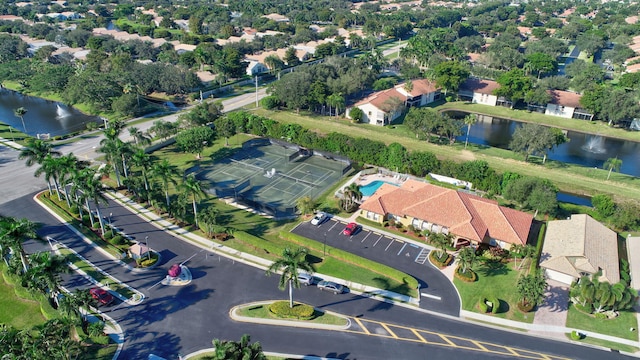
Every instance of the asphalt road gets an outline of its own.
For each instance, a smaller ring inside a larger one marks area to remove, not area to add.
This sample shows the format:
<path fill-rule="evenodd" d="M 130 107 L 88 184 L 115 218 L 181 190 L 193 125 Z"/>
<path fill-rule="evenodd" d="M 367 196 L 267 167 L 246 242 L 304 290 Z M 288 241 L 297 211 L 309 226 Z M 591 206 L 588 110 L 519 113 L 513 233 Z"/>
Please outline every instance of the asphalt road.
<path fill-rule="evenodd" d="M 449 280 L 437 269 L 431 265 L 425 257 L 417 257 L 421 254 L 427 255 L 428 250 L 396 238 L 391 238 L 380 233 L 363 228 L 351 236 L 346 236 L 341 233 L 347 223 L 330 219 L 317 226 L 312 225 L 308 222 L 300 223 L 292 232 L 320 242 L 324 242 L 328 245 L 389 266 L 404 272 L 416 278 L 420 284 L 420 293 L 427 295 L 421 297 L 420 307 L 438 313 L 455 316 L 459 316 L 460 303 L 456 290 Z M 419 258 L 421 262 L 416 262 Z"/>
<path fill-rule="evenodd" d="M 82 241 L 36 204 L 29 195 L 0 206 L 0 213 L 8 216 L 27 217 L 42 224 L 39 233 L 43 236 L 50 236 L 76 249 L 84 256 L 117 278 L 144 293 L 147 298 L 137 306 L 112 305 L 109 313 L 125 330 L 126 341 L 121 359 L 145 359 L 150 352 L 174 360 L 178 353 L 186 354 L 210 346 L 213 338 L 238 340 L 243 333 L 249 333 L 254 341 L 260 341 L 266 351 L 271 351 L 350 359 L 446 359 L 454 357 L 480 359 L 513 358 L 513 355 L 503 355 L 462 346 L 456 347 L 398 339 L 385 334 L 382 327 L 370 333 L 318 330 L 238 323 L 229 318 L 228 311 L 232 306 L 258 300 L 287 298 L 287 293 L 277 289 L 278 276 L 266 277 L 264 271 L 211 253 L 179 240 L 137 217 L 124 208 L 113 204 L 104 209 L 105 213 L 113 213 L 111 219 L 116 226 L 139 239 L 149 236 L 150 245 L 162 254 L 163 260 L 158 268 L 143 272 L 132 272 L 106 257 Z M 617 354 L 484 327 L 478 325 L 435 316 L 351 294 L 333 295 L 311 286 L 294 291 L 294 298 L 323 309 L 328 309 L 364 320 L 372 320 L 414 327 L 460 337 L 473 339 L 567 358 L 586 359 L 623 358 Z M 164 277 L 169 266 L 192 257 L 186 264 L 193 274 L 193 282 L 185 287 L 153 286 Z M 71 287 L 88 287 L 87 282 L 74 276 L 67 276 L 67 285 Z M 44 245 L 30 245 L 27 249 L 33 250 Z M 545 358 L 541 355 L 533 358 Z"/>

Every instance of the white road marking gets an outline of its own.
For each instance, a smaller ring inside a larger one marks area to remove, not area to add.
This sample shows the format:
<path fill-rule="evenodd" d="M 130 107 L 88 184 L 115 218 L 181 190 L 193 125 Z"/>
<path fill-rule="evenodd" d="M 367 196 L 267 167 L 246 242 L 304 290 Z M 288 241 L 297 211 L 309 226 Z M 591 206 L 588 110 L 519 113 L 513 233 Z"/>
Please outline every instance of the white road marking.
<path fill-rule="evenodd" d="M 421 296 L 437 300 L 442 300 L 441 297 L 437 296 L 424 293 L 421 293 Z"/>

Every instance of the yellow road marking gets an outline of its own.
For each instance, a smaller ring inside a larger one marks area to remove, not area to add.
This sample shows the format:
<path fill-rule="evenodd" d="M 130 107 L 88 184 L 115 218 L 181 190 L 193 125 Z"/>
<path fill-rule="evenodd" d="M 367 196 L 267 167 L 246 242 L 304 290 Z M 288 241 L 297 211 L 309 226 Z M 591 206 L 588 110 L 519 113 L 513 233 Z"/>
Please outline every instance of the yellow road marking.
<path fill-rule="evenodd" d="M 398 337 L 386 324 L 382 323 L 379 324 L 394 338 L 398 339 Z"/>
<path fill-rule="evenodd" d="M 414 329 L 411 329 L 411 330 L 416 337 L 420 340 L 422 341 L 420 342 L 428 343 L 428 341 L 423 338 L 419 333 L 419 332 Z"/>
<path fill-rule="evenodd" d="M 358 318 L 354 318 L 355 322 L 362 328 L 367 335 L 371 334 L 361 321 Z"/>
<path fill-rule="evenodd" d="M 480 343 L 476 341 L 472 340 L 471 339 L 471 343 L 472 343 L 480 348 L 481 350 L 489 352 L 489 350 Z"/>
<path fill-rule="evenodd" d="M 505 347 L 507 346 L 503 347 L 506 349 L 514 355 L 519 356 L 521 355 L 513 349 L 509 347 Z"/>
<path fill-rule="evenodd" d="M 459 347 L 456 344 L 451 341 L 445 336 L 441 334 L 435 334 L 437 335 L 447 342 L 449 345 L 455 347 Z"/>

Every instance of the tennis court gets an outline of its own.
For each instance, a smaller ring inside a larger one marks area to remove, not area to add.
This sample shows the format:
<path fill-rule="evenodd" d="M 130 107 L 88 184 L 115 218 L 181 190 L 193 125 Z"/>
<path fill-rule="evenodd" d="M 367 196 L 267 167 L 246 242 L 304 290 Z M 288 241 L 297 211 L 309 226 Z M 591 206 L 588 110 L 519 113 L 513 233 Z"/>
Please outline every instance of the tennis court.
<path fill-rule="evenodd" d="M 301 148 L 296 145 L 268 139 L 255 139 L 244 143 L 242 148 L 230 156 L 210 166 L 203 166 L 196 173 L 197 179 L 210 183 L 209 192 L 220 198 L 234 197 L 237 201 L 255 209 L 277 217 L 291 216 L 295 214 L 295 203 L 300 197 L 307 196 L 316 199 L 335 184 L 351 167 L 349 160 L 328 154 L 315 152 Z"/>

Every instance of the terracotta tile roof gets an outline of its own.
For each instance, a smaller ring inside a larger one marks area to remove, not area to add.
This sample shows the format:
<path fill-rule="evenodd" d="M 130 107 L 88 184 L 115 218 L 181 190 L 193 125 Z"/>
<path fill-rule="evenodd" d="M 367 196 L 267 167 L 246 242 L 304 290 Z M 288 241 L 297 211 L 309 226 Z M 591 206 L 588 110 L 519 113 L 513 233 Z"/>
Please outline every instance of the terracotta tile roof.
<path fill-rule="evenodd" d="M 435 83 L 427 79 L 420 79 L 418 80 L 413 80 L 412 83 L 413 86 L 411 92 L 408 93 L 413 97 L 414 97 L 435 92 L 438 88 Z M 407 91 L 404 89 L 405 83 L 402 83 L 395 86 L 395 88 L 399 90 L 402 94 Z"/>
<path fill-rule="evenodd" d="M 474 63 L 478 61 L 482 55 L 483 54 L 477 53 L 469 53 L 467 54 L 467 58 L 470 62 Z"/>
<path fill-rule="evenodd" d="M 551 95 L 551 99 L 550 103 L 563 106 L 577 108 L 581 107 L 580 101 L 581 95 L 576 93 L 566 91 L 556 90 L 546 90 Z"/>
<path fill-rule="evenodd" d="M 470 77 L 464 82 L 460 86 L 460 90 L 467 90 L 476 93 L 491 95 L 493 95 L 494 90 L 495 90 L 501 86 L 497 82 L 490 80 L 474 78 Z"/>
<path fill-rule="evenodd" d="M 362 100 L 355 104 L 355 106 L 363 105 L 369 103 L 382 110 L 383 107 L 385 107 L 385 103 L 391 98 L 396 98 L 404 102 L 406 99 L 406 97 L 394 88 L 389 89 L 377 92 Z"/>
<path fill-rule="evenodd" d="M 632 16 L 625 18 L 625 22 L 629 24 L 635 24 L 637 23 L 639 19 L 638 16 Z"/>
<path fill-rule="evenodd" d="M 513 244 L 526 244 L 533 217 L 529 214 L 504 207 L 498 205 L 496 201 L 486 199 L 466 193 L 414 180 L 408 180 L 400 187 L 389 185 L 383 185 L 368 199 L 361 205 L 361 209 L 384 215 L 390 214 L 419 219 L 447 227 L 452 234 L 475 241 L 481 242 L 487 238 L 491 238 Z"/>
<path fill-rule="evenodd" d="M 626 72 L 628 73 L 632 73 L 639 72 L 640 70 L 640 64 L 636 64 L 628 66 L 627 65 Z"/>

